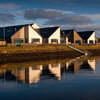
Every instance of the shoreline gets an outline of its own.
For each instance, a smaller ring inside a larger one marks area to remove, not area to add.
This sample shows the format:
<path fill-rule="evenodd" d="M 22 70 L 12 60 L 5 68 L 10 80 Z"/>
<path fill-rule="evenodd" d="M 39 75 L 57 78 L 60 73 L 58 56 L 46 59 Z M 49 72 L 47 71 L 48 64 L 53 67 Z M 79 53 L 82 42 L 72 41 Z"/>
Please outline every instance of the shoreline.
<path fill-rule="evenodd" d="M 45 51 L 47 52 L 43 51 L 45 52 L 41 51 L 43 52 L 37 52 L 39 51 L 35 52 L 22 53 L 8 54 L 1 54 L 0 57 L 0 63 L 14 62 L 12 63 L 16 62 L 20 62 L 31 61 L 36 61 L 47 60 L 51 60 L 52 58 L 52 60 L 56 59 L 60 59 L 73 58 L 81 56 L 82 54 L 76 51 L 72 50 L 61 50 L 59 51 Z"/>
<path fill-rule="evenodd" d="M 72 49 L 67 47 L 68 46 L 61 46 L 54 45 L 50 46 L 45 46 L 29 47 L 1 47 L 0 50 L 0 61 L 1 65 L 3 63 L 14 63 L 19 62 L 34 61 L 39 61 L 43 60 L 41 61 L 48 60 L 53 60 L 57 59 L 60 60 L 68 58 L 69 59 L 78 57 L 82 55 L 83 55 L 83 54 Z M 92 54 L 91 56 L 100 56 L 100 45 L 97 49 L 96 47 L 98 46 L 94 46 L 92 49 L 92 46 L 77 46 L 79 47 L 75 47 L 82 50 L 86 50 Z"/>

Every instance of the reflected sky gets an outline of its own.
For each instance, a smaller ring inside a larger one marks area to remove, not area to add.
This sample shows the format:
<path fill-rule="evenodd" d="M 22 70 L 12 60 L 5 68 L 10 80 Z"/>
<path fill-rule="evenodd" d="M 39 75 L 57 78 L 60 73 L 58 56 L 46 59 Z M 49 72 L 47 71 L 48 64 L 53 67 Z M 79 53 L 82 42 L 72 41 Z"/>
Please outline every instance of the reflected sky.
<path fill-rule="evenodd" d="M 7 100 L 7 98 L 12 99 L 10 100 L 16 99 L 14 100 L 22 99 L 26 100 L 30 99 L 39 100 L 43 99 L 46 100 L 56 99 L 61 100 L 76 100 L 98 100 L 100 99 L 99 95 L 100 83 L 100 60 L 95 58 L 91 58 L 93 59 L 79 60 L 73 62 L 73 60 L 70 60 L 66 62 L 61 63 L 57 63 L 40 65 L 33 65 L 26 67 L 25 65 L 19 68 L 20 67 L 17 67 L 9 69 L 3 67 L 4 65 L 1 66 L 4 68 L 0 68 L 0 98 L 4 99 L 2 100 Z"/>

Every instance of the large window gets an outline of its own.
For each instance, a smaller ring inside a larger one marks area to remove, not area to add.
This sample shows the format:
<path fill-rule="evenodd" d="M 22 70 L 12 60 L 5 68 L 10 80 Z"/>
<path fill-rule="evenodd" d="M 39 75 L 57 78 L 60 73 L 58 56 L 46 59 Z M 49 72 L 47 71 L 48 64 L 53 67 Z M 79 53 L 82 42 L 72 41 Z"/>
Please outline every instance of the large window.
<path fill-rule="evenodd" d="M 93 40 L 89 40 L 89 44 L 93 44 Z"/>
<path fill-rule="evenodd" d="M 75 40 L 75 43 L 80 44 L 81 44 L 81 41 L 79 40 Z"/>
<path fill-rule="evenodd" d="M 14 38 L 14 43 L 23 43 L 23 38 L 16 38 L 15 40 Z"/>
<path fill-rule="evenodd" d="M 40 42 L 40 39 L 32 39 L 32 43 L 36 42 Z"/>
<path fill-rule="evenodd" d="M 51 39 L 51 42 L 57 42 L 58 44 L 58 40 L 56 39 Z"/>

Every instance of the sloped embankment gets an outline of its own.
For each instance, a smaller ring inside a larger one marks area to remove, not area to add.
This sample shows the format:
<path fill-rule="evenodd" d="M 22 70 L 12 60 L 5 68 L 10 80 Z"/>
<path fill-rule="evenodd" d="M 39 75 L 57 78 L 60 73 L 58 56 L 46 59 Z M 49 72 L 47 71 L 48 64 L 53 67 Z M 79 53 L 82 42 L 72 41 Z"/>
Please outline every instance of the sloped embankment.
<path fill-rule="evenodd" d="M 17 47 L 9 48 L 11 47 L 7 48 L 8 47 L 4 48 L 2 48 L 4 47 L 0 48 L 0 51 L 3 52 L 5 53 L 1 53 L 0 56 L 0 63 L 13 62 L 18 62 L 33 61 L 47 60 L 56 59 L 61 59 L 70 58 L 74 58 L 82 55 L 82 54 L 65 46 L 40 46 L 36 47 Z M 7 52 L 4 52 L 5 51 Z"/>

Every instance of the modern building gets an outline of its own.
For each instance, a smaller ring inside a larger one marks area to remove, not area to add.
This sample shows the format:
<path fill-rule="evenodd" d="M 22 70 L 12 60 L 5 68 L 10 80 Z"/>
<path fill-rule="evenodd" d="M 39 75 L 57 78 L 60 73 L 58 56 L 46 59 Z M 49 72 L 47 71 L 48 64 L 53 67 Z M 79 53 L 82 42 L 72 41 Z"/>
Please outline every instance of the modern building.
<path fill-rule="evenodd" d="M 82 39 L 78 33 L 73 29 L 71 30 L 64 30 L 62 31 L 63 35 L 65 38 L 64 39 L 66 42 L 66 44 L 82 44 Z"/>
<path fill-rule="evenodd" d="M 95 31 L 85 31 L 81 32 L 78 32 L 78 33 L 82 39 L 83 43 L 86 44 L 95 44 L 96 42 L 95 35 Z"/>
<path fill-rule="evenodd" d="M 42 40 L 42 44 L 60 44 L 60 40 L 61 36 L 60 31 L 61 31 L 60 27 L 45 27 L 47 28 L 43 28 L 35 29 L 36 32 L 41 36 Z M 38 40 L 39 42 L 39 39 Z"/>
<path fill-rule="evenodd" d="M 1 39 L 7 42 L 8 43 L 31 43 L 32 42 L 32 38 L 33 38 L 35 37 L 33 36 L 38 37 L 37 34 L 37 32 L 33 29 L 39 27 L 35 24 L 27 24 L 25 25 L 18 25 L 14 26 L 4 27 L 0 28 L 0 39 Z M 42 43 L 42 40 L 41 41 Z"/>
<path fill-rule="evenodd" d="M 1 39 L 7 42 L 8 43 L 26 43 L 41 44 L 47 44 L 45 43 L 50 44 L 60 44 L 60 27 L 54 27 L 40 28 L 37 24 L 33 23 L 35 24 L 18 25 L 14 26 L 4 27 L 0 28 L 0 39 Z"/>
<path fill-rule="evenodd" d="M 17 44 L 75 44 L 73 45 L 78 44 L 93 44 L 97 43 L 96 37 L 95 35 L 95 31 L 91 31 L 75 32 L 77 31 L 73 29 L 71 30 L 61 30 L 60 27 L 50 27 L 40 28 L 38 25 L 34 23 L 34 24 L 17 25 L 15 26 L 1 27 L 0 30 L 0 40 L 6 41 L 6 43 Z"/>

